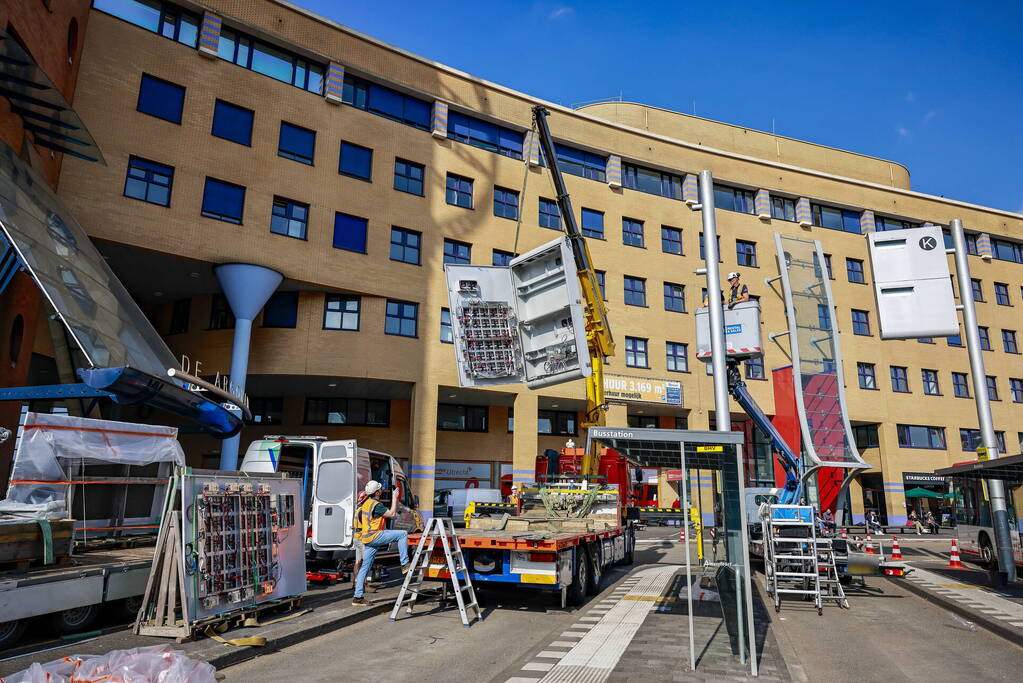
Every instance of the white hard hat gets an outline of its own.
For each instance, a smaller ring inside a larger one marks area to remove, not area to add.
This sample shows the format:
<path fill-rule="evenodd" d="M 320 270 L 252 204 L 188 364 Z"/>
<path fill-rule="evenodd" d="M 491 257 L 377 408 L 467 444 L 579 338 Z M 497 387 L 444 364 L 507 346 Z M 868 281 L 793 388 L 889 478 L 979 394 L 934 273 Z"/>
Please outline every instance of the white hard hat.
<path fill-rule="evenodd" d="M 381 483 L 374 480 L 370 480 L 366 485 L 364 490 L 367 495 L 372 495 L 379 491 L 382 487 Z"/>
<path fill-rule="evenodd" d="M 727 279 L 729 280 L 740 277 L 739 273 L 733 271 L 728 274 Z"/>

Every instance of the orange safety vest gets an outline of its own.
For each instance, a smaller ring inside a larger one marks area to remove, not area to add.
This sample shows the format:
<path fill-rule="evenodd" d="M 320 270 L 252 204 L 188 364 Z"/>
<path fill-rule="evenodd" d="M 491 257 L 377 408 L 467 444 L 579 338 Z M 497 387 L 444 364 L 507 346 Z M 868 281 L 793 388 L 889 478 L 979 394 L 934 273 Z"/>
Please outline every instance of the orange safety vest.
<path fill-rule="evenodd" d="M 378 500 L 372 497 L 367 497 L 360 506 L 358 512 L 358 529 L 356 533 L 356 538 L 365 544 L 373 542 L 384 528 L 386 520 L 383 516 L 373 519 L 372 512 L 376 505 L 380 504 Z"/>

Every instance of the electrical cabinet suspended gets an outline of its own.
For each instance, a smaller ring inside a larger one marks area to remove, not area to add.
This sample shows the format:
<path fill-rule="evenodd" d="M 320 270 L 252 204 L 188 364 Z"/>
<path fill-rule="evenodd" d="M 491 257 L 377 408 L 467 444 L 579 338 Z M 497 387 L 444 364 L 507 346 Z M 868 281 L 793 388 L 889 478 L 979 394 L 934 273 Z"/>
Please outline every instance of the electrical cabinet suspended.
<path fill-rule="evenodd" d="M 567 238 L 559 238 L 513 259 L 508 266 L 445 265 L 453 337 L 460 386 L 467 387 L 521 383 L 535 389 L 591 376 L 592 368 L 586 340 L 584 312 L 575 262 Z"/>

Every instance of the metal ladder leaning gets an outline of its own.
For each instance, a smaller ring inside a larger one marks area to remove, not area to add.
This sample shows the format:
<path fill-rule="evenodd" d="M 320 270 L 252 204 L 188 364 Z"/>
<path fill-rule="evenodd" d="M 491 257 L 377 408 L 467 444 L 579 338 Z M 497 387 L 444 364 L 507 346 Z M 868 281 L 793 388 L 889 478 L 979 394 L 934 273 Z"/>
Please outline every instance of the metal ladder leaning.
<path fill-rule="evenodd" d="M 470 627 L 470 618 L 467 610 L 472 609 L 476 620 L 482 621 L 482 615 L 451 518 L 441 518 L 435 517 L 430 520 L 417 545 L 411 562 L 389 618 L 394 622 L 401 607 L 407 605 L 406 613 L 411 615 L 417 599 L 421 592 L 425 574 L 431 563 L 432 554 L 438 539 L 444 552 L 447 568 L 463 626 Z M 444 583 L 444 598 L 447 594 L 447 584 Z M 466 603 L 465 594 L 470 599 Z"/>
<path fill-rule="evenodd" d="M 775 504 L 768 506 L 768 517 L 762 520 L 765 542 L 765 570 L 768 580 L 768 591 L 774 599 L 775 612 L 781 612 L 781 596 L 785 594 L 800 595 L 813 602 L 819 614 L 823 614 L 819 559 L 813 508 L 809 506 Z M 783 529 L 791 530 L 786 534 Z"/>
<path fill-rule="evenodd" d="M 830 538 L 816 538 L 818 561 L 818 565 L 823 574 L 819 580 L 821 585 L 821 601 L 833 600 L 841 607 L 849 609 L 849 604 L 839 577 L 835 560 L 835 552 Z"/>

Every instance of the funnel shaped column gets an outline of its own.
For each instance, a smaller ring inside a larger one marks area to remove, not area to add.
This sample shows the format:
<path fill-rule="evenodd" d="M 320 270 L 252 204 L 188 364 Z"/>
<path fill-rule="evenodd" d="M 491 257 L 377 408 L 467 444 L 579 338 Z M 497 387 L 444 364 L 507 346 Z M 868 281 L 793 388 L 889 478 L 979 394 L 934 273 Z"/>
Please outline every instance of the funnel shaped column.
<path fill-rule="evenodd" d="M 230 263 L 216 266 L 214 270 L 236 320 L 230 373 L 231 381 L 241 393 L 245 391 L 251 336 L 252 322 L 283 279 L 282 274 L 276 270 L 252 264 Z M 220 470 L 237 470 L 240 434 L 225 440 L 222 445 Z"/>

